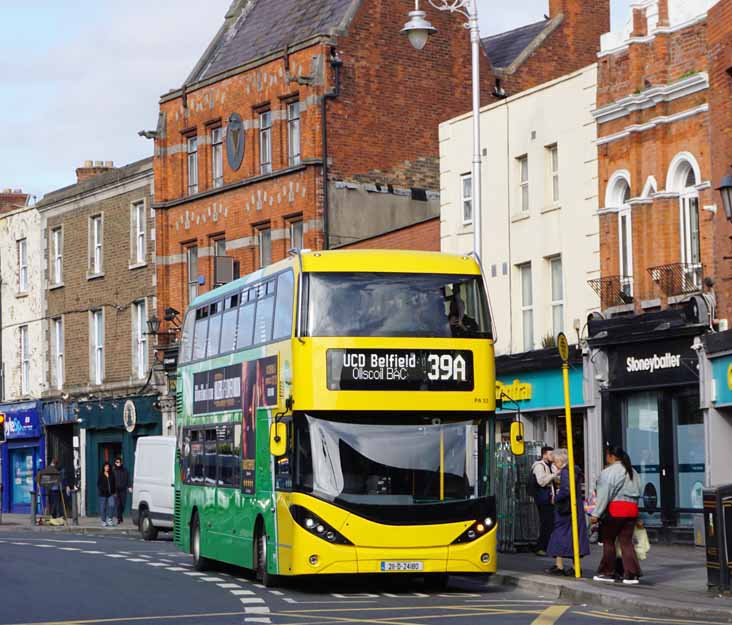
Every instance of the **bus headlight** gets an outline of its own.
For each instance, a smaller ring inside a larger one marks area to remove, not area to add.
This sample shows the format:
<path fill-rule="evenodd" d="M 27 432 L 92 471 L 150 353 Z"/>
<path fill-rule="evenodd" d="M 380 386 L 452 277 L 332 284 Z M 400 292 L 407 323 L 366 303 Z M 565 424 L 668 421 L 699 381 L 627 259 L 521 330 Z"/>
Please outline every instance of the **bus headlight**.
<path fill-rule="evenodd" d="M 354 544 L 324 521 L 308 510 L 301 506 L 295 505 L 290 506 L 290 512 L 294 520 L 302 527 L 312 534 L 328 542 L 335 544 L 348 545 Z"/>
<path fill-rule="evenodd" d="M 458 544 L 471 542 L 487 534 L 494 526 L 493 518 L 487 517 L 484 520 L 475 522 L 455 540 L 454 540 L 452 544 Z"/>

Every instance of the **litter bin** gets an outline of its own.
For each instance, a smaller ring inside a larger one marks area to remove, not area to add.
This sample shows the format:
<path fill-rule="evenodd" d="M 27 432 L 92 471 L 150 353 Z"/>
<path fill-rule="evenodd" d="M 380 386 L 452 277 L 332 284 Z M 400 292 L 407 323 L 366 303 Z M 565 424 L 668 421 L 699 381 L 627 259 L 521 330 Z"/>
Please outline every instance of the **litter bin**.
<path fill-rule="evenodd" d="M 703 498 L 706 545 L 708 588 L 724 592 L 730 590 L 730 581 L 732 577 L 732 484 L 704 489 Z"/>

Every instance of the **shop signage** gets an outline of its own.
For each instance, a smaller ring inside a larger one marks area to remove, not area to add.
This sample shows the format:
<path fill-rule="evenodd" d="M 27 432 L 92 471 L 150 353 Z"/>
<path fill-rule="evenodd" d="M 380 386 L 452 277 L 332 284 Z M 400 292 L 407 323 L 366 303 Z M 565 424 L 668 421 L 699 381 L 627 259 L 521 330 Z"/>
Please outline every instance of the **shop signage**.
<path fill-rule="evenodd" d="M 7 440 L 29 438 L 34 438 L 40 436 L 40 419 L 37 402 L 26 402 L 19 404 L 6 404 L 0 407 L 0 411 L 5 414 L 5 434 Z"/>
<path fill-rule="evenodd" d="M 402 391 L 421 390 L 444 391 L 472 391 L 474 387 L 473 374 L 473 352 L 468 350 L 335 349 L 329 349 L 327 353 L 327 382 L 329 390 Z"/>
<path fill-rule="evenodd" d="M 692 383 L 698 381 L 698 360 L 696 354 L 691 348 L 693 337 L 662 342 L 637 343 L 617 346 L 608 351 L 609 359 L 610 381 L 612 387 L 651 387 L 665 385 Z"/>
<path fill-rule="evenodd" d="M 528 383 L 522 383 L 519 379 L 515 379 L 510 385 L 502 383 L 500 380 L 496 381 L 496 400 L 501 400 L 504 396 L 508 396 L 512 401 L 528 401 L 532 399 L 532 385 Z"/>
<path fill-rule="evenodd" d="M 711 359 L 712 371 L 714 382 L 714 391 L 713 400 L 716 406 L 727 406 L 732 405 L 732 356 L 728 355 Z"/>
<path fill-rule="evenodd" d="M 123 421 L 126 431 L 131 433 L 135 430 L 137 419 L 135 403 L 131 400 L 127 400 L 124 405 L 123 412 Z"/>

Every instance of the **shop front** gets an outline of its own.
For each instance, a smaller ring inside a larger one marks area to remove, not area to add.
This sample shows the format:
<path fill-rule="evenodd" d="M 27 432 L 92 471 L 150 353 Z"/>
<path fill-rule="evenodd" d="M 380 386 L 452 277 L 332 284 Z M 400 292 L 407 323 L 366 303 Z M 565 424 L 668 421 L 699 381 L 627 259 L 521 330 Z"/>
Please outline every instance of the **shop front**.
<path fill-rule="evenodd" d="M 643 519 L 648 527 L 662 529 L 667 539 L 684 538 L 698 521 L 702 512 L 706 465 L 704 414 L 701 409 L 699 387 L 698 328 L 681 328 L 676 332 L 665 332 L 656 340 L 651 340 L 653 333 L 647 332 L 627 342 L 607 344 L 602 347 L 606 357 L 607 371 L 599 373 L 606 381 L 602 395 L 602 413 L 603 437 L 606 444 L 622 446 L 628 453 L 642 483 L 642 496 L 640 504 Z"/>
<path fill-rule="evenodd" d="M 55 457 L 59 462 L 59 467 L 62 473 L 64 484 L 69 486 L 78 487 L 80 480 L 80 442 L 76 411 L 76 405 L 58 400 L 52 400 L 43 402 L 42 423 L 45 431 L 46 449 L 46 461 L 48 465 Z"/>
<path fill-rule="evenodd" d="M 40 413 L 41 403 L 36 401 L 0 404 L 0 412 L 5 413 L 5 431 L 6 443 L 0 447 L 2 458 L 2 511 L 10 513 L 30 513 L 31 495 L 34 489 L 34 479 L 37 471 L 44 467 L 44 439 L 42 434 Z"/>
<path fill-rule="evenodd" d="M 496 442 L 507 440 L 510 423 L 519 408 L 525 425 L 525 438 L 529 441 L 542 442 L 553 447 L 567 447 L 567 434 L 564 401 L 564 392 L 561 362 L 556 349 L 545 349 L 519 355 L 501 356 L 496 359 L 497 375 L 496 399 L 503 401 L 503 406 L 497 412 Z M 572 347 L 569 372 L 570 386 L 570 402 L 573 419 L 573 439 L 576 463 L 584 470 L 586 466 L 586 403 L 583 396 L 583 367 L 581 351 Z"/>
<path fill-rule="evenodd" d="M 113 464 L 115 458 L 122 457 L 131 479 L 134 473 L 134 456 L 138 438 L 146 436 L 162 434 L 161 413 L 157 406 L 157 395 L 152 396 L 134 396 L 79 403 L 79 416 L 81 423 L 83 442 L 84 508 L 89 516 L 97 515 L 99 510 L 97 490 L 97 479 L 105 463 Z M 131 498 L 127 499 L 127 513 L 131 502 Z"/>

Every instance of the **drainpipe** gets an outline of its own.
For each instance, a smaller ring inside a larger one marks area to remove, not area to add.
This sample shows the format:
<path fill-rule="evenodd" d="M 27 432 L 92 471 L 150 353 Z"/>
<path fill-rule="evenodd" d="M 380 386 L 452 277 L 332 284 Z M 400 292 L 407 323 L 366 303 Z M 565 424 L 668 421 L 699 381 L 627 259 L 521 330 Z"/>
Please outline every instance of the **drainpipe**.
<path fill-rule="evenodd" d="M 340 94 L 340 82 L 342 62 L 334 47 L 331 48 L 330 65 L 335 71 L 335 84 L 333 89 L 324 93 L 322 101 L 322 144 L 323 164 L 322 168 L 323 174 L 323 217 L 324 249 L 330 249 L 329 199 L 328 180 L 328 157 L 327 124 L 327 102 L 331 99 L 335 100 Z"/>

